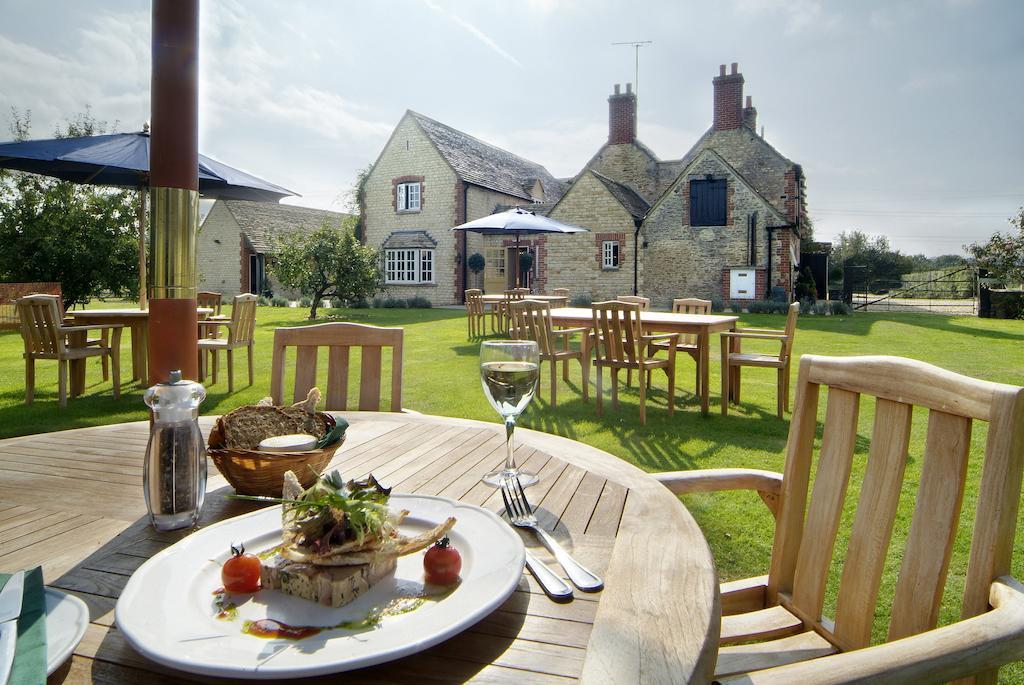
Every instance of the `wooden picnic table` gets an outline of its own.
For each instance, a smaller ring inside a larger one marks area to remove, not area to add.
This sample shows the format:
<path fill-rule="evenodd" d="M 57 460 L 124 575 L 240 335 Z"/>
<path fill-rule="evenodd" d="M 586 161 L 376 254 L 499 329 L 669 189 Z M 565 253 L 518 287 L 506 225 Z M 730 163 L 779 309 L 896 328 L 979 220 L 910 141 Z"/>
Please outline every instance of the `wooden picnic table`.
<path fill-rule="evenodd" d="M 681 314 L 644 310 L 640 312 L 641 322 L 645 333 L 661 332 L 687 334 L 695 334 L 700 356 L 701 382 L 700 394 L 701 414 L 707 416 L 709 408 L 709 381 L 710 335 L 715 332 L 734 331 L 738 320 L 737 316 Z M 551 309 L 552 324 L 561 326 L 584 327 L 593 327 L 593 310 L 589 308 L 566 308 Z"/>
<path fill-rule="evenodd" d="M 67 311 L 66 316 L 72 318 L 75 325 L 113 325 L 118 324 L 128 327 L 131 333 L 132 359 L 132 380 L 140 380 L 144 383 L 148 383 L 147 367 L 148 363 L 148 329 L 149 311 L 137 309 L 90 309 Z M 71 387 L 73 395 L 83 393 L 85 382 L 84 378 L 85 368 L 84 363 L 73 363 L 71 373 Z M 213 314 L 214 309 L 199 307 L 197 311 L 200 321 Z"/>
<path fill-rule="evenodd" d="M 417 655 L 345 674 L 344 682 L 461 682 L 465 681 L 629 683 L 648 682 L 710 683 L 717 651 L 720 611 L 716 569 L 701 531 L 677 498 L 643 471 L 600 450 L 560 437 L 522 429 L 516 432 L 518 463 L 541 475 L 541 482 L 528 491 L 544 526 L 586 565 L 605 577 L 605 590 L 592 594 L 578 592 L 570 603 L 556 603 L 547 597 L 527 571 L 510 598 L 492 614 L 464 632 Z M 90 607 L 91 623 L 73 657 L 51 677 L 49 683 L 124 682 L 151 684 L 205 679 L 159 665 L 136 653 L 114 624 L 114 606 L 131 573 L 148 558 L 189 533 L 158 533 L 147 524 L 141 482 L 148 423 L 136 422 L 0 440 L 0 572 L 42 565 L 46 584 L 81 597 Z M 413 414 L 358 412 L 343 414 L 351 423 L 346 441 L 332 463 L 347 477 L 360 477 L 372 472 L 395 490 L 450 497 L 499 511 L 502 497 L 479 479 L 504 461 L 504 431 L 494 423 Z M 226 499 L 231 490 L 212 466 L 201 526 L 252 510 L 254 504 Z M 545 561 L 553 561 L 532 536 L 523 535 L 525 544 Z M 205 417 L 200 424 L 208 431 L 214 417 Z M 335 682 L 335 676 L 302 682 Z"/>
<path fill-rule="evenodd" d="M 528 295 L 524 295 L 523 299 L 535 300 L 550 303 L 552 307 L 562 307 L 568 304 L 568 298 L 564 296 L 554 295 L 539 295 L 532 294 Z M 480 297 L 484 304 L 488 304 L 493 305 L 503 303 L 506 297 L 502 294 L 485 294 Z"/>

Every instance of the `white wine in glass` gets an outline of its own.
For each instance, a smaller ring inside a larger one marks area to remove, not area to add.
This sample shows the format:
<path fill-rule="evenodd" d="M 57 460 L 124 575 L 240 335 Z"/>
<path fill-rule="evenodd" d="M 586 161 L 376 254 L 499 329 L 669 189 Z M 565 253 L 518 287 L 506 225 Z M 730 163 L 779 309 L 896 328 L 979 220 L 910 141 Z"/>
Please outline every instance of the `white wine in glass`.
<path fill-rule="evenodd" d="M 483 390 L 491 405 L 504 418 L 506 429 L 506 458 L 504 467 L 485 476 L 483 482 L 494 487 L 499 487 L 504 479 L 518 477 L 523 487 L 535 484 L 538 480 L 538 475 L 519 470 L 514 461 L 514 451 L 513 436 L 516 420 L 535 395 L 539 376 L 539 350 L 535 341 L 523 341 L 501 340 L 482 342 L 480 357 L 480 371 Z"/>

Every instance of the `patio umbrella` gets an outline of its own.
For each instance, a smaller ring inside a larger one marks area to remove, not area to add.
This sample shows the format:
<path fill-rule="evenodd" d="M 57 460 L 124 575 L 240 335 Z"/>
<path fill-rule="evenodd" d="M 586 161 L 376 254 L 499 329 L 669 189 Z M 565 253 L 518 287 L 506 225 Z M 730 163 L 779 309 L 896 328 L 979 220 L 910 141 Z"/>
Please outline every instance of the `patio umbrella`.
<path fill-rule="evenodd" d="M 144 191 L 149 185 L 149 166 L 150 135 L 146 130 L 138 132 L 17 142 L 0 143 L 0 167 L 49 176 L 77 183 L 123 187 Z M 204 197 L 275 202 L 286 196 L 298 194 L 200 154 L 199 159 L 199 191 Z M 139 215 L 140 265 L 140 307 L 145 308 L 145 192 L 140 192 Z"/>
<path fill-rule="evenodd" d="M 546 233 L 562 233 L 566 234 L 588 232 L 588 229 L 558 221 L 517 206 L 511 209 L 467 222 L 452 228 L 453 231 L 467 231 L 490 235 L 515 235 L 516 258 L 514 266 L 515 272 L 515 284 L 519 286 L 519 247 L 520 235 L 526 235 Z"/>

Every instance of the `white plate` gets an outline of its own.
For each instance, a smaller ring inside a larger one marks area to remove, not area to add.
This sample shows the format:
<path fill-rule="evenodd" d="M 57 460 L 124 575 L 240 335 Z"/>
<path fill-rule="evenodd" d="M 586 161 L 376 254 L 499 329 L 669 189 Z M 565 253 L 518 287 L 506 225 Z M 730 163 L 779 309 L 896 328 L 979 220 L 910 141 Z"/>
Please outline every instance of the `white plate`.
<path fill-rule="evenodd" d="M 47 675 L 52 674 L 72 653 L 83 637 L 90 620 L 88 608 L 82 600 L 77 597 L 49 588 L 45 588 L 44 598 L 46 611 Z"/>
<path fill-rule="evenodd" d="M 198 674 L 252 678 L 302 677 L 344 671 L 392 660 L 426 649 L 471 626 L 503 603 L 520 581 L 525 553 L 520 536 L 492 513 L 478 507 L 438 497 L 395 494 L 391 498 L 391 509 L 408 509 L 411 513 L 400 528 L 411 534 L 433 527 L 453 515 L 458 521 L 449 536 L 463 558 L 460 586 L 438 602 L 428 602 L 411 613 L 384 617 L 377 628 L 360 632 L 333 628 L 300 640 L 266 639 L 242 633 L 243 621 L 267 618 L 298 626 L 329 626 L 364 618 L 370 610 L 422 584 L 422 552 L 400 558 L 394 577 L 384 579 L 349 605 L 334 609 L 271 590 L 262 590 L 237 607 L 237 620 L 217 620 L 213 592 L 220 587 L 220 565 L 229 555 L 229 542 L 242 540 L 255 553 L 280 544 L 280 507 L 272 507 L 219 523 L 195 533 L 150 559 L 133 574 L 116 605 L 116 626 L 140 653 L 159 663 Z"/>

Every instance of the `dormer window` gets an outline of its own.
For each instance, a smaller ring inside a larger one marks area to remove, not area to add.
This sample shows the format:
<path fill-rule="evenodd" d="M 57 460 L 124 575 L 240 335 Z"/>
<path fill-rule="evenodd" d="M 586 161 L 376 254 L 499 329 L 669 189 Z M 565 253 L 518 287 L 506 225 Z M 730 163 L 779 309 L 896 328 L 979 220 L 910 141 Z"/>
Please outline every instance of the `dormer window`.
<path fill-rule="evenodd" d="M 409 182 L 396 184 L 396 210 L 400 212 L 407 211 L 419 211 L 421 207 L 421 183 L 417 182 Z"/>

